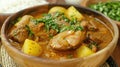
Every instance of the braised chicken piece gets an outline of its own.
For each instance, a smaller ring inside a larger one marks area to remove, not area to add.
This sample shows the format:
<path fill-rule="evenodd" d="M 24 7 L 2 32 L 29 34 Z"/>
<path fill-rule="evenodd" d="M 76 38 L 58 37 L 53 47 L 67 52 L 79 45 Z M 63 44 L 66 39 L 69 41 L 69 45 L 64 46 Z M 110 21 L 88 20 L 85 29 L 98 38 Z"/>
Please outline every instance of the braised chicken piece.
<path fill-rule="evenodd" d="M 39 32 L 43 31 L 44 25 L 44 23 L 40 23 L 36 25 L 34 22 L 30 22 L 28 25 L 31 30 L 34 34 L 34 35 L 38 35 L 39 33 Z"/>
<path fill-rule="evenodd" d="M 23 27 L 28 24 L 29 24 L 31 18 L 34 18 L 30 15 L 26 15 L 22 17 L 19 22 L 18 22 L 14 25 L 18 28 Z"/>
<path fill-rule="evenodd" d="M 85 38 L 85 34 L 86 32 L 81 31 L 83 32 L 79 31 L 74 32 L 76 31 L 66 31 L 64 32 L 63 32 L 53 37 L 50 41 L 49 45 L 54 49 L 58 50 L 62 50 L 75 49 L 75 48 L 80 46 L 80 45 L 83 41 Z"/>
<path fill-rule="evenodd" d="M 26 15 L 22 17 L 20 21 L 19 21 L 11 28 L 9 36 L 11 36 L 9 37 L 16 41 L 21 43 L 25 41 L 24 40 L 28 37 L 28 32 L 25 26 L 28 24 L 29 24 L 29 22 L 32 17 L 33 16 L 27 15 Z"/>
<path fill-rule="evenodd" d="M 19 27 L 21 28 L 17 28 L 11 29 L 13 30 L 9 33 L 9 37 L 14 40 L 20 43 L 24 42 L 25 39 L 28 38 L 28 31 L 24 28 L 26 27 Z"/>
<path fill-rule="evenodd" d="M 25 41 L 25 39 L 30 37 L 31 38 L 30 36 L 34 36 L 39 34 L 37 33 L 41 31 L 42 32 L 44 24 L 45 23 L 40 23 L 36 25 L 35 23 L 30 20 L 33 18 L 31 15 L 26 15 L 22 17 L 20 21 L 15 24 L 15 26 L 13 26 L 12 30 L 11 30 L 9 35 L 10 37 L 11 38 L 15 40 L 16 41 L 21 43 Z"/>

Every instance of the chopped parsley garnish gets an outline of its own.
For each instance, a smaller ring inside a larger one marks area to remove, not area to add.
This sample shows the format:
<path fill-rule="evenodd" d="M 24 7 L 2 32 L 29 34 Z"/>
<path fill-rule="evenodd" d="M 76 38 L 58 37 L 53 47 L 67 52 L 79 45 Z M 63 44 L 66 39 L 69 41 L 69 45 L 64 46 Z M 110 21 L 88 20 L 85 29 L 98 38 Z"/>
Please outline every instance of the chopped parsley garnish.
<path fill-rule="evenodd" d="M 51 29 L 53 29 L 57 31 L 58 33 L 59 31 L 59 27 L 57 23 L 55 23 L 55 18 L 53 18 L 51 14 L 44 14 L 44 16 L 45 17 L 34 20 L 35 22 L 35 24 L 37 24 L 41 22 L 43 22 L 45 25 L 46 30 L 49 31 Z"/>
<path fill-rule="evenodd" d="M 49 38 L 53 38 L 53 34 L 49 34 Z"/>
<path fill-rule="evenodd" d="M 92 42 L 88 44 L 88 46 L 91 50 L 92 49 L 92 45 L 96 46 L 98 49 L 98 45 L 97 42 L 92 41 Z"/>
<path fill-rule="evenodd" d="M 72 26 L 73 25 L 77 23 L 77 18 L 71 18 L 73 19 L 69 22 Z"/>
<path fill-rule="evenodd" d="M 57 12 L 56 13 L 50 14 L 44 14 L 42 18 L 34 19 L 31 20 L 36 24 L 42 23 L 41 22 L 45 24 L 45 27 L 48 32 L 51 28 L 52 29 L 55 30 L 57 33 L 65 31 L 72 30 L 76 31 L 81 30 L 82 32 L 83 29 L 84 28 L 79 25 L 76 24 L 79 23 L 76 18 L 74 18 L 71 20 L 68 19 L 63 13 Z M 66 21 L 64 22 L 70 24 L 68 25 L 63 25 L 61 24 L 60 26 L 59 21 L 62 21 L 60 20 L 65 20 L 62 22 Z M 58 19 L 59 19 L 59 20 L 58 21 Z"/>
<path fill-rule="evenodd" d="M 35 35 L 34 34 L 28 25 L 27 25 L 25 26 L 27 31 L 28 31 L 29 36 Z"/>
<path fill-rule="evenodd" d="M 18 18 L 14 21 L 12 23 L 13 25 L 20 21 L 21 19 L 21 17 Z"/>
<path fill-rule="evenodd" d="M 68 54 L 67 57 L 68 58 L 70 59 L 74 57 L 73 56 L 72 54 Z"/>
<path fill-rule="evenodd" d="M 56 12 L 55 16 L 53 17 L 58 17 L 62 15 L 64 15 L 64 14 L 60 12 Z"/>
<path fill-rule="evenodd" d="M 71 21 L 64 15 L 62 15 L 62 19 L 66 22 L 67 22 Z"/>
<path fill-rule="evenodd" d="M 17 31 L 14 31 L 13 34 L 15 37 L 17 35 Z"/>
<path fill-rule="evenodd" d="M 85 29 L 81 26 L 76 26 L 76 30 L 75 28 L 76 31 L 80 30 L 83 31 Z"/>
<path fill-rule="evenodd" d="M 72 30 L 75 31 L 81 30 L 82 32 L 83 28 L 84 27 L 73 25 L 69 25 L 71 26 L 63 26 L 60 31 L 61 32 Z"/>

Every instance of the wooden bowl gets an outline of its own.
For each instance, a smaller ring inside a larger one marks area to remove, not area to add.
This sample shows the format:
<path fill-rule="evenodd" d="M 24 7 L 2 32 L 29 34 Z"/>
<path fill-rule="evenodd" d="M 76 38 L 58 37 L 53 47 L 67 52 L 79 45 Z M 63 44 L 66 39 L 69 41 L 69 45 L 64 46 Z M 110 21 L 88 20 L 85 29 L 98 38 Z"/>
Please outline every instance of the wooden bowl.
<path fill-rule="evenodd" d="M 51 7 L 56 6 L 62 6 L 66 8 L 67 8 L 71 5 L 55 4 L 47 4 L 45 5 L 37 6 L 26 9 L 21 11 L 14 14 L 8 18 L 7 19 L 4 23 L 2 27 L 1 33 L 2 39 L 2 43 L 10 56 L 12 57 L 15 62 L 21 65 L 21 67 L 97 67 L 104 63 L 109 56 L 110 56 L 114 49 L 117 43 L 119 34 L 118 32 L 118 28 L 116 24 L 111 22 L 111 20 L 105 16 L 100 13 L 97 13 L 97 12 L 87 8 L 79 6 L 74 6 L 82 13 L 84 13 L 90 15 L 95 15 L 93 16 L 103 21 L 104 23 L 105 24 L 110 28 L 112 33 L 113 33 L 113 38 L 111 42 L 103 49 L 94 54 L 91 55 L 87 57 L 82 58 L 78 58 L 63 60 L 50 60 L 36 57 L 32 56 L 27 56 L 29 55 L 24 54 L 20 51 L 16 49 L 16 48 L 12 46 L 9 40 L 7 33 L 9 29 L 12 26 L 10 26 L 12 21 L 13 21 L 17 18 L 26 14 L 30 14 L 36 12 L 40 12 L 42 13 L 48 11 Z"/>

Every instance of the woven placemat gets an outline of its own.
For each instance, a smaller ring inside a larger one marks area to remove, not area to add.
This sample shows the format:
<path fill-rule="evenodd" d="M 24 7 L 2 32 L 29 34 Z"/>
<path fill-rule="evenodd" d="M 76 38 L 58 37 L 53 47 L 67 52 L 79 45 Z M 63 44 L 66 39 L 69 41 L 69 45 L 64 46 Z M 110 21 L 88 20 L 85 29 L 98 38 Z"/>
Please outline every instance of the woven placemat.
<path fill-rule="evenodd" d="M 14 61 L 8 54 L 4 48 L 4 46 L 1 46 L 1 52 L 0 50 L 1 56 L 1 63 L 2 67 L 21 67 L 19 65 L 14 62 Z"/>
<path fill-rule="evenodd" d="M 21 67 L 16 63 L 15 63 L 13 59 L 9 56 L 4 47 L 5 46 L 1 46 L 1 52 L 0 50 L 1 59 L 0 57 L 2 67 Z M 104 64 L 99 67 L 111 67 L 107 64 L 109 63 L 104 63 Z"/>

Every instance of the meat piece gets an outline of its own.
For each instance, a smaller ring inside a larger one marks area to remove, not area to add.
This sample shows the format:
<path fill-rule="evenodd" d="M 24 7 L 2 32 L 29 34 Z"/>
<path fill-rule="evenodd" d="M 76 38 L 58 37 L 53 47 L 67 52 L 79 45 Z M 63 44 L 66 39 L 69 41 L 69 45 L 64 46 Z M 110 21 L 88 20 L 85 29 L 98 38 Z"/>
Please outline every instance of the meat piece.
<path fill-rule="evenodd" d="M 98 29 L 93 21 L 88 21 L 84 20 L 81 22 L 81 26 L 85 28 L 84 29 L 91 31 L 97 31 Z"/>
<path fill-rule="evenodd" d="M 20 21 L 15 24 L 16 25 L 12 27 L 10 32 L 8 33 L 10 33 L 9 36 L 11 38 L 16 41 L 20 42 L 20 43 L 24 42 L 24 41 L 28 36 L 28 31 L 27 31 L 25 26 L 28 24 L 29 24 L 30 20 L 32 17 L 33 16 L 27 15 L 26 15 L 22 17 Z"/>
<path fill-rule="evenodd" d="M 95 45 L 91 45 L 93 53 L 94 51 L 95 53 L 98 49 Z"/>
<path fill-rule="evenodd" d="M 87 29 L 89 23 L 87 23 L 89 22 L 84 20 L 81 22 L 81 26 L 85 28 L 83 29 Z"/>
<path fill-rule="evenodd" d="M 68 26 L 70 24 L 66 22 L 67 21 L 56 19 L 55 22 L 59 25 L 64 25 Z"/>
<path fill-rule="evenodd" d="M 52 29 L 50 29 L 49 34 L 53 36 L 57 34 L 57 31 Z"/>
<path fill-rule="evenodd" d="M 24 41 L 28 36 L 28 31 L 24 28 L 26 27 L 18 27 L 20 28 L 16 28 L 12 29 L 13 30 L 9 33 L 9 37 L 14 40 L 18 42 L 23 43 Z"/>
<path fill-rule="evenodd" d="M 94 36 L 92 35 L 94 34 L 87 33 L 86 40 L 85 38 L 84 43 L 88 44 L 92 42 L 97 42 L 95 43 L 100 44 L 102 41 L 96 37 Z"/>
<path fill-rule="evenodd" d="M 30 21 L 29 26 L 31 30 L 34 34 L 34 35 L 38 35 L 39 32 L 43 31 L 44 25 L 44 23 L 35 24 L 34 22 L 31 22 Z"/>
<path fill-rule="evenodd" d="M 26 15 L 22 17 L 20 21 L 15 24 L 16 27 L 19 28 L 17 27 L 22 27 L 28 24 L 29 24 L 31 18 L 34 18 L 30 15 Z"/>
<path fill-rule="evenodd" d="M 93 20 L 89 21 L 89 23 L 88 30 L 93 31 L 97 31 L 98 29 L 95 24 L 95 21 L 91 21 Z"/>
<path fill-rule="evenodd" d="M 52 38 L 49 43 L 49 44 L 53 49 L 58 50 L 67 50 L 75 48 L 80 45 L 85 38 L 86 33 L 85 35 L 86 32 L 82 31 L 75 31 L 77 32 L 73 31 L 66 31 L 61 33 L 60 33 Z"/>

